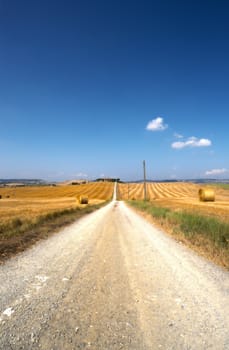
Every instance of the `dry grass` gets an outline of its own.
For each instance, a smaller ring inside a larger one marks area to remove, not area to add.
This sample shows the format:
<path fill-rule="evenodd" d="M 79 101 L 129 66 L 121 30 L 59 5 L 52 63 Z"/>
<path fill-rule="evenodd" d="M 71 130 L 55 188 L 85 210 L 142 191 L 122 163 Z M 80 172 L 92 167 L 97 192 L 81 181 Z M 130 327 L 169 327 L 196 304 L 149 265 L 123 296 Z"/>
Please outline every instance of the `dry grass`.
<path fill-rule="evenodd" d="M 220 187 L 212 186 L 215 192 L 215 202 L 200 202 L 198 192 L 200 188 L 199 184 L 186 183 L 183 182 L 179 183 L 151 183 L 147 184 L 147 188 L 148 200 L 155 202 L 159 206 L 170 208 L 177 210 L 190 210 L 193 212 L 197 212 L 209 216 L 214 216 L 228 222 L 229 220 L 229 190 Z M 119 199 L 127 200 L 129 199 L 142 200 L 144 195 L 143 188 L 143 184 L 136 184 L 133 183 L 129 184 L 118 184 L 118 191 Z M 200 186 L 203 188 L 206 186 Z"/>
<path fill-rule="evenodd" d="M 18 218 L 22 220 L 33 220 L 42 215 L 66 209 L 73 209 L 80 206 L 77 199 L 80 195 L 84 196 L 88 196 L 90 205 L 98 204 L 103 202 L 112 198 L 113 190 L 113 183 L 103 182 L 105 183 L 91 183 L 79 185 L 59 186 L 52 187 L 46 186 L 30 186 L 19 188 L 0 188 L 0 195 L 3 197 L 0 200 L 0 224 L 8 223 L 14 219 Z"/>
<path fill-rule="evenodd" d="M 86 206 L 76 207 L 72 209 L 66 209 L 54 211 L 47 214 L 38 216 L 34 219 L 29 219 L 13 218 L 10 222 L 0 223 L 0 263 L 12 255 L 21 252 L 39 240 L 44 239 L 48 237 L 58 231 L 63 227 L 73 222 L 77 219 L 98 209 L 106 203 L 105 201 L 101 204 Z"/>
<path fill-rule="evenodd" d="M 18 252 L 22 251 L 38 240 L 46 237 L 62 227 L 72 222 L 78 218 L 96 209 L 112 198 L 113 190 L 113 183 L 91 183 L 79 185 L 59 186 L 52 187 L 46 186 L 35 186 L 7 188 L 0 188 L 0 194 L 2 197 L 0 200 L 0 261 L 5 259 L 9 256 Z M 81 196 L 87 196 L 89 199 L 89 205 L 80 205 L 78 199 Z"/>
<path fill-rule="evenodd" d="M 171 235 L 180 242 L 182 242 L 203 256 L 229 270 L 229 224 L 216 218 L 185 211 L 175 211 L 168 208 L 164 208 L 160 206 L 157 206 L 156 202 L 142 201 L 129 201 L 128 203 L 136 209 L 144 216 L 155 225 L 160 227 L 167 233 Z"/>
<path fill-rule="evenodd" d="M 6 188 L 0 188 L 0 194 L 4 198 L 8 195 L 12 199 L 30 199 L 28 198 L 37 199 L 54 199 L 74 197 L 74 198 L 80 195 L 85 195 L 90 198 L 107 200 L 112 197 L 113 189 L 113 184 L 109 182 L 103 182 L 99 183 L 95 182 L 96 183 L 92 183 L 77 185 L 55 186 L 33 186 Z"/>
<path fill-rule="evenodd" d="M 151 183 L 147 184 L 148 201 L 144 202 L 140 202 L 143 198 L 144 194 L 143 189 L 143 184 L 120 184 L 118 188 L 119 198 L 127 201 L 129 193 L 130 202 L 134 207 L 144 211 L 144 215 L 155 224 L 164 229 L 164 231 L 170 234 L 202 255 L 220 265 L 229 268 L 228 244 L 229 204 L 229 192 L 228 187 L 220 186 L 205 186 L 196 184 L 180 182 L 182 183 Z M 199 188 L 213 188 L 215 195 L 215 202 L 201 202 L 199 199 Z"/>

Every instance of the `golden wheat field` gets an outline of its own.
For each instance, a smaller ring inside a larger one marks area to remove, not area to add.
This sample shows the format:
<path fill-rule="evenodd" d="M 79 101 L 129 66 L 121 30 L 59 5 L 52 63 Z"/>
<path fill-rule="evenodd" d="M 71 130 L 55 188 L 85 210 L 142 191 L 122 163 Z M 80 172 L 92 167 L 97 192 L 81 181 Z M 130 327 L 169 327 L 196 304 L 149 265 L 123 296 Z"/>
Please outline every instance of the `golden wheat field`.
<path fill-rule="evenodd" d="M 183 210 L 181 209 L 196 211 L 200 212 L 204 214 L 216 216 L 229 221 L 229 191 L 221 188 L 214 187 L 216 199 L 214 202 L 200 202 L 198 195 L 199 188 L 205 188 L 205 186 L 192 183 L 178 182 L 176 183 L 147 183 L 147 199 L 154 201 L 159 205 L 172 208 L 176 210 Z M 143 184 L 129 183 L 131 184 L 118 184 L 118 195 L 120 199 L 127 200 L 142 200 L 144 197 L 144 188 Z"/>
<path fill-rule="evenodd" d="M 109 182 L 103 182 L 99 183 L 91 183 L 78 185 L 58 186 L 33 186 L 5 188 L 0 188 L 0 194 L 2 197 L 0 200 L 0 223 L 8 222 L 15 218 L 19 218 L 24 220 L 28 219 L 30 220 L 47 213 L 59 210 L 74 208 L 79 205 L 78 201 L 79 195 L 88 196 L 89 200 L 89 204 L 97 204 L 112 198 L 114 185 Z"/>

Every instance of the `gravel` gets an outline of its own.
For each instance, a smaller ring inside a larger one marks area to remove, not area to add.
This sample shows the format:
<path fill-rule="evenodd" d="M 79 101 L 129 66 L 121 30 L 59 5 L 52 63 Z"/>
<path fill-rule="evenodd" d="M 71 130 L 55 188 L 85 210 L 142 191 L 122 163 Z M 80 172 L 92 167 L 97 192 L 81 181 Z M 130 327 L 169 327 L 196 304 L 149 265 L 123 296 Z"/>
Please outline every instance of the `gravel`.
<path fill-rule="evenodd" d="M 0 332 L 0 349 L 56 349 L 104 349 L 108 350 L 121 349 L 146 350 L 150 349 L 187 350 L 212 349 L 217 350 L 229 349 L 229 273 L 200 257 L 187 248 L 173 240 L 137 214 L 122 202 L 117 202 L 114 195 L 113 201 L 105 207 L 81 219 L 47 239 L 38 243 L 23 253 L 12 258 L 0 266 Z"/>

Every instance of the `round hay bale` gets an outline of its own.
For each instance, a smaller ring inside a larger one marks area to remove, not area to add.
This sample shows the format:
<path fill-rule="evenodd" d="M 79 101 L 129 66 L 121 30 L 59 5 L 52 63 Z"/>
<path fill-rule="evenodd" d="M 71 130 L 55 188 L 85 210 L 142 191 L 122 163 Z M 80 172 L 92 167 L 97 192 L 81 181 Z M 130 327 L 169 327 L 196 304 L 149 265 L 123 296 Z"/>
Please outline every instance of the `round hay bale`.
<path fill-rule="evenodd" d="M 80 196 L 79 199 L 79 203 L 82 204 L 88 204 L 89 200 L 88 201 L 88 196 Z"/>
<path fill-rule="evenodd" d="M 199 197 L 200 201 L 215 201 L 215 193 L 213 189 L 199 189 Z"/>

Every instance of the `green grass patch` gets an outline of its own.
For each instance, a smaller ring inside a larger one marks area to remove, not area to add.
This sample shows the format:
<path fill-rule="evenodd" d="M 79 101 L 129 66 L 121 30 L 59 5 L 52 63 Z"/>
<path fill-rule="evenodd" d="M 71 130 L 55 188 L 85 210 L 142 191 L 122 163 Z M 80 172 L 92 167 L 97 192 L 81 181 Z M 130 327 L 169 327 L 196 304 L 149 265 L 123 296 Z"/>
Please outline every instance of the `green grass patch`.
<path fill-rule="evenodd" d="M 129 201 L 128 203 L 140 210 L 142 210 L 150 214 L 154 217 L 159 218 L 166 218 L 167 215 L 170 211 L 170 209 L 157 206 L 153 206 L 150 202 L 144 201 Z"/>
<path fill-rule="evenodd" d="M 229 183 L 225 184 L 227 183 L 209 183 L 209 186 L 214 187 L 223 188 L 221 189 L 229 190 Z"/>

